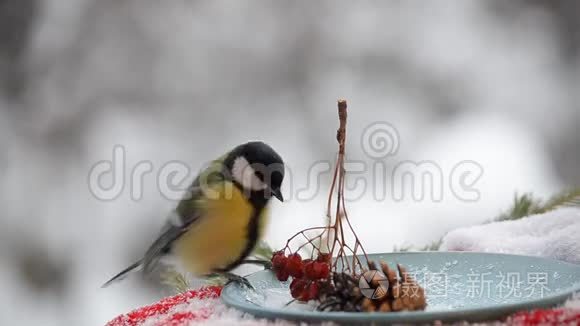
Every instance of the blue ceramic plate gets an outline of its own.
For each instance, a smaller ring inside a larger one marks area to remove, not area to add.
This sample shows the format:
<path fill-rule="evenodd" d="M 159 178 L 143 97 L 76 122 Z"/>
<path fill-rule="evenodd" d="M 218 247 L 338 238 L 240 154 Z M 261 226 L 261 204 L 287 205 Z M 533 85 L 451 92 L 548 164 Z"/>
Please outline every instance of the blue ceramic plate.
<path fill-rule="evenodd" d="M 447 321 L 473 321 L 494 320 L 520 310 L 553 306 L 563 302 L 574 293 L 580 290 L 580 266 L 543 258 L 500 254 L 456 252 L 435 252 L 413 253 L 398 253 L 374 254 L 368 257 L 375 261 L 386 261 L 392 268 L 398 263 L 406 266 L 408 270 L 425 289 L 428 305 L 426 310 L 411 312 L 377 313 L 317 312 L 312 304 L 295 303 L 285 306 L 291 299 L 288 288 L 290 282 L 279 282 L 271 271 L 266 270 L 255 273 L 247 277 L 257 291 L 252 291 L 233 283 L 226 286 L 223 291 L 221 297 L 226 304 L 258 317 L 312 322 L 331 321 L 343 323 L 412 323 L 431 322 L 436 320 Z"/>

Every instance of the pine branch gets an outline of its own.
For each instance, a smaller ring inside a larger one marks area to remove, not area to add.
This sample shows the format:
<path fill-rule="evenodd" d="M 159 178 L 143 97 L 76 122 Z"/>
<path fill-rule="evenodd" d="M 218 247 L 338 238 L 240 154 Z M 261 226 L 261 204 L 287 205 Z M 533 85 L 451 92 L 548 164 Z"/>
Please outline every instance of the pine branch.
<path fill-rule="evenodd" d="M 189 282 L 184 275 L 172 269 L 171 269 L 164 272 L 160 275 L 162 283 L 168 286 L 177 293 L 183 293 L 187 292 L 190 288 Z"/>
<path fill-rule="evenodd" d="M 532 215 L 545 213 L 558 208 L 567 207 L 580 207 L 580 188 L 569 190 L 570 191 L 565 191 L 552 197 L 552 198 L 545 202 L 534 197 L 531 193 L 527 193 L 520 196 L 517 193 L 514 197 L 514 203 L 511 209 L 499 216 L 495 221 L 514 220 Z"/>
<path fill-rule="evenodd" d="M 552 198 L 546 203 L 545 207 L 545 211 L 553 210 L 558 208 L 569 207 L 580 207 L 580 188 L 576 188 L 562 193 Z"/>
<path fill-rule="evenodd" d="M 510 209 L 493 220 L 495 221 L 516 220 L 530 215 L 539 214 L 545 212 L 544 207 L 541 200 L 535 199 L 531 193 L 526 193 L 522 195 L 519 195 L 516 193 L 513 200 L 513 205 Z"/>
<path fill-rule="evenodd" d="M 224 286 L 227 282 L 228 280 L 224 277 L 220 275 L 216 274 L 212 275 L 211 275 L 206 278 L 206 283 L 209 285 L 220 286 Z"/>
<path fill-rule="evenodd" d="M 253 256 L 259 259 L 269 261 L 271 258 L 274 252 L 270 245 L 264 241 L 260 241 L 257 245 L 252 254 L 252 256 Z"/>

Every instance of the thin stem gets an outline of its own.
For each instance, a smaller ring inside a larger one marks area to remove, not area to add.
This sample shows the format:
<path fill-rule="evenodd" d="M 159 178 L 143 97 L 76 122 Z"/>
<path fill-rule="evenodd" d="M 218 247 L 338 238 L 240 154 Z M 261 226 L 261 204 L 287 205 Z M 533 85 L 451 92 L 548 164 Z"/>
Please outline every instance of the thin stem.
<path fill-rule="evenodd" d="M 309 244 L 312 245 L 313 249 L 313 251 L 316 250 L 320 251 L 320 249 L 317 245 L 313 243 L 316 239 L 321 238 L 324 234 L 325 233 L 323 230 L 323 232 L 312 238 L 309 238 L 306 234 L 302 232 L 302 234 L 305 238 L 307 241 L 307 242 L 299 246 L 296 250 L 296 252 L 298 252 L 307 245 Z"/>
<path fill-rule="evenodd" d="M 328 227 L 326 226 L 321 226 L 317 227 L 312 227 L 304 229 L 298 232 L 291 237 L 287 240 L 286 245 L 284 249 L 287 249 L 291 251 L 290 247 L 289 245 L 291 241 L 301 234 L 304 235 L 304 233 L 308 231 L 324 229 L 325 230 L 321 233 L 324 234 L 328 229 Z"/>
<path fill-rule="evenodd" d="M 367 262 L 369 262 L 368 256 L 358 237 L 351 224 L 347 214 L 345 210 L 344 214 L 345 216 L 345 220 L 346 220 L 348 225 L 356 240 L 356 243 L 358 243 L 364 255 Z M 342 198 L 343 202 L 344 205 L 344 198 Z"/>
<path fill-rule="evenodd" d="M 338 173 L 338 165 L 337 163 L 334 170 L 333 177 L 331 185 L 327 202 L 327 206 L 326 215 L 328 219 L 328 225 L 330 225 L 332 221 L 331 220 L 331 211 L 332 199 L 336 184 L 337 177 Z"/>
<path fill-rule="evenodd" d="M 332 224 L 331 207 L 332 203 L 332 199 L 334 192 L 335 189 L 338 172 L 338 164 L 336 164 L 335 167 L 333 175 L 332 182 L 329 193 L 328 197 L 327 206 L 326 217 L 327 215 L 327 225 L 330 227 Z M 330 248 L 330 253 L 334 252 L 335 243 L 334 238 L 335 240 L 337 235 L 336 232 L 336 227 L 333 227 L 334 231 L 333 238 L 334 236 L 333 242 L 332 248 L 331 249 L 330 242 L 330 233 L 329 231 L 329 236 L 327 239 L 327 247 Z"/>
<path fill-rule="evenodd" d="M 284 249 L 292 253 L 290 246 L 291 241 L 301 235 L 308 241 L 299 246 L 296 253 L 308 245 L 313 246 L 312 259 L 315 252 L 320 253 L 323 242 L 323 238 L 326 234 L 326 247 L 332 257 L 336 249 L 336 256 L 331 265 L 332 270 L 336 272 L 337 265 L 340 261 L 342 272 L 349 272 L 353 275 L 357 274 L 357 270 L 363 271 L 365 269 L 357 253 L 360 248 L 366 260 L 368 266 L 369 262 L 368 256 L 349 219 L 346 209 L 344 194 L 345 189 L 346 171 L 344 167 L 346 142 L 347 104 L 345 100 L 339 100 L 338 105 L 339 127 L 337 130 L 336 137 L 339 147 L 334 171 L 328 197 L 326 211 L 327 225 L 323 227 L 313 227 L 305 229 L 295 234 L 288 240 Z M 354 249 L 350 247 L 346 241 L 344 222 L 345 220 L 349 230 L 355 238 Z M 313 230 L 323 230 L 312 238 L 305 233 Z M 336 202 L 334 220 L 331 212 L 334 196 L 336 196 Z M 346 249 L 352 253 L 352 263 L 346 258 L 347 253 Z M 320 239 L 319 246 L 313 242 Z"/>

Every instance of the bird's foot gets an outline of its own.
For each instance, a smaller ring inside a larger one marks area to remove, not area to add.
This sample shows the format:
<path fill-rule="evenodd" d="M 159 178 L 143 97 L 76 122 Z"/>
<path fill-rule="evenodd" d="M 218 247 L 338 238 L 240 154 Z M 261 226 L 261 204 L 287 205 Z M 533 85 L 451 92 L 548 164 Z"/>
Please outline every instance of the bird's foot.
<path fill-rule="evenodd" d="M 226 284 L 228 284 L 234 282 L 246 287 L 251 290 L 255 290 L 255 289 L 251 284 L 245 277 L 233 273 L 227 272 L 225 272 L 220 274 L 224 276 L 228 280 Z"/>
<path fill-rule="evenodd" d="M 255 259 L 247 259 L 240 262 L 243 264 L 249 264 L 260 265 L 264 267 L 264 269 L 272 269 L 272 264 L 271 262 L 267 260 Z"/>

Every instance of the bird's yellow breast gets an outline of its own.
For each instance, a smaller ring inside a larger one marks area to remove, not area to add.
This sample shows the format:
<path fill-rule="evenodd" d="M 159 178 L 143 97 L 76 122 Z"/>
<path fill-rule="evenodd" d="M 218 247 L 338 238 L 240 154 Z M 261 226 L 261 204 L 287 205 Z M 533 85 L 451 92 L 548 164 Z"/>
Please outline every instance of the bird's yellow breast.
<path fill-rule="evenodd" d="M 241 191 L 231 184 L 225 186 L 222 184 L 214 189 L 218 195 L 203 199 L 203 214 L 198 220 L 194 222 L 190 229 L 177 240 L 174 247 L 175 253 L 187 270 L 197 276 L 207 275 L 216 269 L 225 268 L 228 264 L 237 260 L 248 245 L 248 227 L 252 218 L 255 214 L 254 208 Z M 267 208 L 258 213 L 258 238 L 262 236 L 267 216 Z"/>

